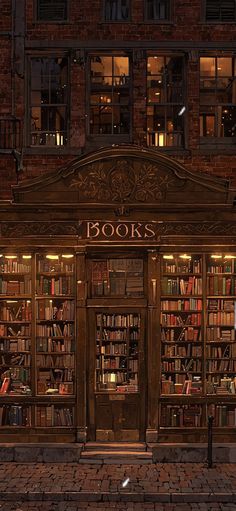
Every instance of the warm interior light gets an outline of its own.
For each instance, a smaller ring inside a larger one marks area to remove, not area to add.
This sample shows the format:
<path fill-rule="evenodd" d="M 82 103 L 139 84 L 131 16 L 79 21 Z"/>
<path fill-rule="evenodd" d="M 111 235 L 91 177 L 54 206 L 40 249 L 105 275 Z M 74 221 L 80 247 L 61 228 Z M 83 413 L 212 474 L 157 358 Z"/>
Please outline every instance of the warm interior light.
<path fill-rule="evenodd" d="M 187 259 L 187 260 L 191 259 L 191 256 L 190 256 L 186 254 L 183 254 L 178 256 L 182 259 Z"/>
<path fill-rule="evenodd" d="M 216 259 L 221 259 L 222 257 L 222 255 L 217 254 L 213 254 L 212 253 L 211 258 Z"/>
<path fill-rule="evenodd" d="M 72 254 L 62 254 L 62 258 L 66 258 L 69 259 L 74 257 L 74 255 Z"/>
<path fill-rule="evenodd" d="M 17 300 L 7 300 L 6 303 L 18 303 Z"/>
<path fill-rule="evenodd" d="M 9 256 L 5 256 L 5 258 L 10 259 L 14 259 L 18 257 L 15 255 L 7 255 Z"/>
<path fill-rule="evenodd" d="M 224 259 L 236 259 L 236 255 L 226 255 L 225 254 Z"/>
<path fill-rule="evenodd" d="M 22 258 L 25 259 L 30 259 L 33 257 L 30 255 L 23 255 Z"/>
<path fill-rule="evenodd" d="M 53 260 L 58 260 L 59 258 L 59 256 L 57 255 L 52 255 L 48 254 L 47 256 L 46 254 L 46 258 Z"/>
<path fill-rule="evenodd" d="M 163 259 L 172 260 L 174 259 L 174 256 L 172 255 L 163 255 Z"/>
<path fill-rule="evenodd" d="M 164 134 L 159 134 L 159 138 L 158 145 L 161 147 L 165 146 L 164 145 Z"/>

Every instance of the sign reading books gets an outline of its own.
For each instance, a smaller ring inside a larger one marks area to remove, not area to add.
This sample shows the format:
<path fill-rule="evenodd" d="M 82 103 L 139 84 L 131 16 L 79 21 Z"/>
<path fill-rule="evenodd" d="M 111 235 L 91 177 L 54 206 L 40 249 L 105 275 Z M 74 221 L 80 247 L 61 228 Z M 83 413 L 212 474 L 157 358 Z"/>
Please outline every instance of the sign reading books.
<path fill-rule="evenodd" d="M 91 240 L 128 240 L 132 241 L 141 240 L 154 240 L 157 238 L 156 225 L 155 223 L 131 222 L 121 222 L 123 221 L 117 222 L 92 221 L 82 222 L 81 228 L 82 227 L 81 237 L 84 238 L 84 237 Z"/>

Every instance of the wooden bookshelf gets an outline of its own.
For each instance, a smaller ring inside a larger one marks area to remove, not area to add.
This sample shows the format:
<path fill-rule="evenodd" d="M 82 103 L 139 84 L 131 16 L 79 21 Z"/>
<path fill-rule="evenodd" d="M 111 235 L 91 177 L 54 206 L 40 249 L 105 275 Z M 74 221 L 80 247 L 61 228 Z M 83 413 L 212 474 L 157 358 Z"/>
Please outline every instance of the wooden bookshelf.
<path fill-rule="evenodd" d="M 92 260 L 91 265 L 91 282 L 90 297 L 143 297 L 144 293 L 144 267 L 142 258 L 113 258 Z"/>

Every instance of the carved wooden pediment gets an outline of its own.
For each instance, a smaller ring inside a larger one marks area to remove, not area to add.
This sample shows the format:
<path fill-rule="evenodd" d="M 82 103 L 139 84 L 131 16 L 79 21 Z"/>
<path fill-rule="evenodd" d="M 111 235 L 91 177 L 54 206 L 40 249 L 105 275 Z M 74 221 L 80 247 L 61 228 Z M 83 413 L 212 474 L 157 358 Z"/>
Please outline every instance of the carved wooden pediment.
<path fill-rule="evenodd" d="M 45 175 L 28 182 L 22 182 L 13 187 L 14 203 L 23 203 L 28 204 L 32 203 L 80 205 L 111 205 L 121 204 L 128 205 L 166 205 L 170 204 L 189 205 L 225 204 L 231 202 L 232 198 L 229 193 L 229 181 L 199 173 L 194 173 L 187 170 L 181 165 L 172 159 L 153 150 L 130 146 L 119 146 L 108 148 L 103 148 L 96 152 L 81 157 L 65 167 L 52 174 Z"/>

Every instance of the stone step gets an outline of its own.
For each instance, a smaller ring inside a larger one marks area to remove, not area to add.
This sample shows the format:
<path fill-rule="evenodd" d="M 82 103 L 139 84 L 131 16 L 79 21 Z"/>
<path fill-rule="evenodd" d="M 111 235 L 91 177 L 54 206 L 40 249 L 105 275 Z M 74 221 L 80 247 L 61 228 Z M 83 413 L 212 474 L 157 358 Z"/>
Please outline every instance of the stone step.
<path fill-rule="evenodd" d="M 121 451 L 127 450 L 135 452 L 146 452 L 147 448 L 147 447 L 146 443 L 142 442 L 138 443 L 124 442 L 86 442 L 84 450 L 86 451 L 101 450 L 105 451 L 107 450 L 118 451 L 123 450 Z"/>
<path fill-rule="evenodd" d="M 135 464 L 152 463 L 153 461 L 151 452 L 139 451 L 133 452 L 135 451 L 124 449 L 126 450 L 110 450 L 104 449 L 106 450 L 93 450 L 85 451 L 87 450 L 82 451 L 79 463 L 105 463 Z"/>

